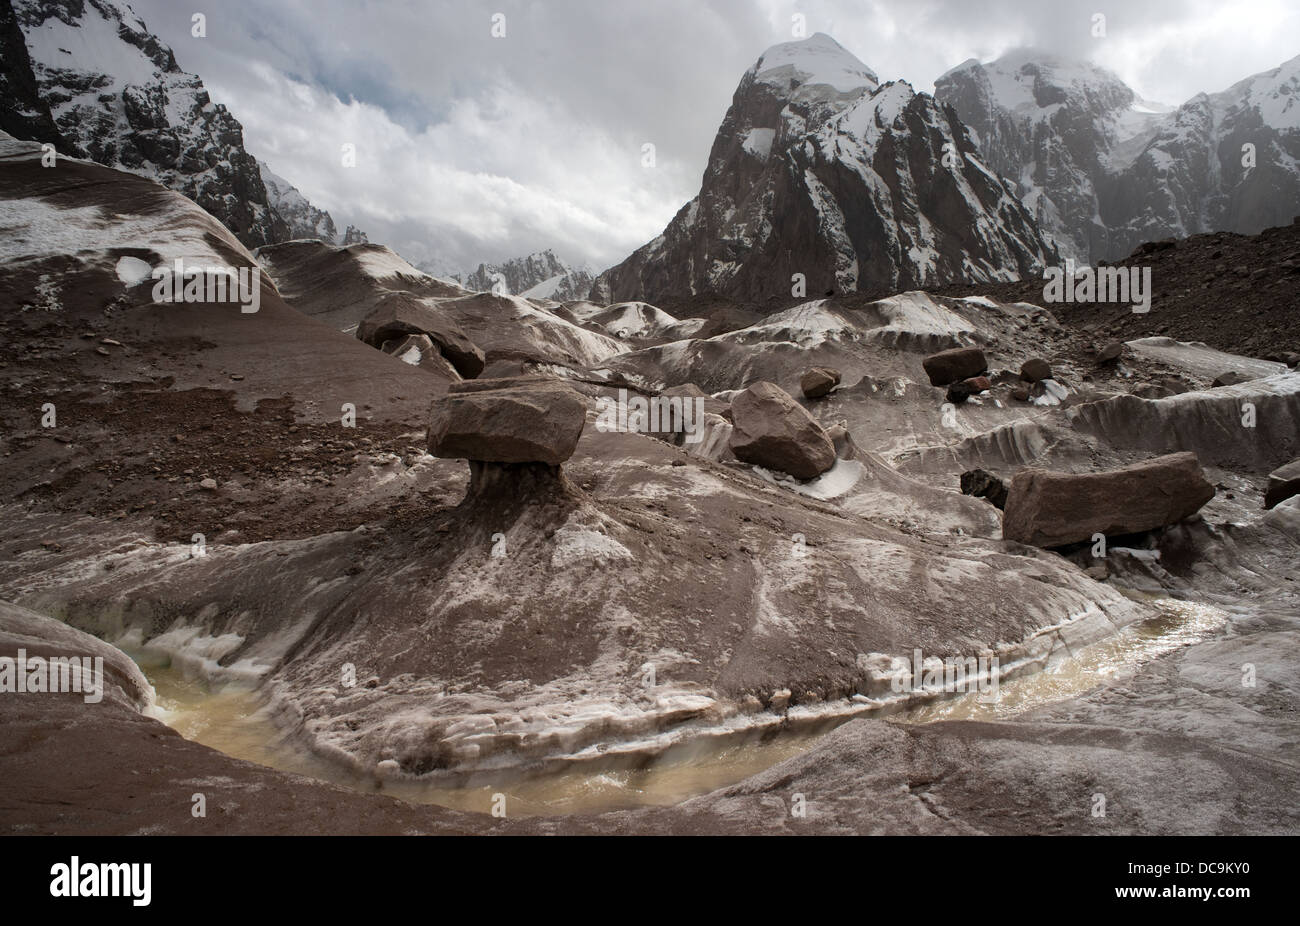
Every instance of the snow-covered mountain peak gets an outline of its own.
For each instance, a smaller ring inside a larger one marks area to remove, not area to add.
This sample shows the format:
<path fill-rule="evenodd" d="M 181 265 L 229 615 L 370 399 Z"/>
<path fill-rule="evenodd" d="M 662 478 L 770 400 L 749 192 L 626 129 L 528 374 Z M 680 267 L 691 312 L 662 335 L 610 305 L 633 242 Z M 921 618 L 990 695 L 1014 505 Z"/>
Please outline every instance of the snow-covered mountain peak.
<path fill-rule="evenodd" d="M 248 245 L 254 246 L 289 237 L 288 227 L 270 205 L 256 160 L 244 149 L 241 124 L 220 104 L 212 102 L 200 78 L 180 70 L 170 49 L 151 34 L 129 6 L 119 0 L 11 0 L 30 60 L 30 72 L 60 134 L 74 147 L 99 163 L 154 179 L 196 201 Z"/>
<path fill-rule="evenodd" d="M 828 35 L 819 32 L 805 39 L 778 44 L 764 52 L 751 70 L 757 80 L 792 91 L 800 87 L 830 87 L 841 93 L 875 89 L 879 82 L 875 74 L 859 60 Z"/>
<path fill-rule="evenodd" d="M 1048 121 L 1064 107 L 1081 107 L 1108 112 L 1127 110 L 1137 101 L 1136 94 L 1117 76 L 1105 68 L 1087 61 L 1067 58 L 1033 48 L 1023 47 L 1010 50 L 994 60 L 986 62 L 970 59 L 945 73 L 936 82 L 937 92 L 963 81 L 974 82 L 993 105 L 1019 118 L 1040 122 Z"/>
<path fill-rule="evenodd" d="M 1275 129 L 1300 129 L 1300 55 L 1272 69 L 1243 79 L 1226 90 L 1211 97 L 1217 108 L 1221 110 L 1239 106 L 1257 110 L 1263 123 Z"/>

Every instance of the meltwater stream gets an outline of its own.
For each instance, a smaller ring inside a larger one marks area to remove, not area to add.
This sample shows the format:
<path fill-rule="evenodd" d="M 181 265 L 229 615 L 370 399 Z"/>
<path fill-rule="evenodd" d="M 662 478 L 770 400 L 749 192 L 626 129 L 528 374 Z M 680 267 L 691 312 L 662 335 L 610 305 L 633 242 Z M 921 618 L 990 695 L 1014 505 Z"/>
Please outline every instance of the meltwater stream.
<path fill-rule="evenodd" d="M 381 793 L 414 803 L 430 803 L 467 811 L 489 812 L 494 793 L 506 793 L 511 815 L 559 815 L 672 804 L 735 783 L 809 749 L 826 731 L 853 717 L 837 717 L 819 728 L 772 732 L 741 741 L 704 739 L 672 747 L 654 759 L 628 759 L 626 765 L 579 765 L 569 769 L 457 787 L 387 780 Z M 1031 709 L 1082 694 L 1122 672 L 1213 635 L 1227 623 L 1228 614 L 1212 606 L 1160 598 L 1152 602 L 1161 613 L 1158 617 L 1130 626 L 1112 636 L 1053 660 L 1039 672 L 999 683 L 1000 698 L 987 704 L 975 693 L 958 695 L 912 707 L 887 717 L 892 722 L 915 723 L 960 719 L 1003 719 Z M 379 785 L 289 744 L 268 718 L 255 691 L 230 687 L 212 691 L 201 681 L 187 679 L 175 668 L 140 659 L 141 667 L 157 692 L 156 716 L 187 738 L 237 758 L 364 792 L 375 793 Z"/>

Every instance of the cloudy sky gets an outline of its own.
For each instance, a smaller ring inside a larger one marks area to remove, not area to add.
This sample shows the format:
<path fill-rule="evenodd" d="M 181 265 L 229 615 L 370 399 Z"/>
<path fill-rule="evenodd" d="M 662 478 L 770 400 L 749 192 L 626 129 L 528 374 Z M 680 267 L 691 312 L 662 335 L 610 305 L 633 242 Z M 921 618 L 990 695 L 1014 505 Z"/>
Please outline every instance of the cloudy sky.
<path fill-rule="evenodd" d="M 215 100 L 225 103 L 244 125 L 246 146 L 343 225 L 352 222 L 412 260 L 454 270 L 550 247 L 571 263 L 604 269 L 653 237 L 697 190 L 713 136 L 742 74 L 768 46 L 791 38 L 792 15 L 802 13 L 808 32 L 827 31 L 884 79 L 903 78 L 927 93 L 938 75 L 968 58 L 988 59 L 1023 45 L 1094 60 L 1116 72 L 1147 99 L 1176 104 L 1201 91 L 1215 91 L 1300 54 L 1300 6 L 1292 0 L 890 0 L 551 0 L 368 0 L 225 0 L 207 7 L 207 37 L 191 37 L 191 9 L 172 0 L 128 0 L 152 31 L 172 46 L 181 68 L 201 75 Z M 356 145 L 356 167 L 342 167 L 342 145 Z M 1093 15 L 1105 14 L 1105 38 L 1093 37 Z M 643 167 L 642 145 L 655 145 L 655 166 Z M 492 36 L 495 14 L 504 15 L 504 37 Z"/>

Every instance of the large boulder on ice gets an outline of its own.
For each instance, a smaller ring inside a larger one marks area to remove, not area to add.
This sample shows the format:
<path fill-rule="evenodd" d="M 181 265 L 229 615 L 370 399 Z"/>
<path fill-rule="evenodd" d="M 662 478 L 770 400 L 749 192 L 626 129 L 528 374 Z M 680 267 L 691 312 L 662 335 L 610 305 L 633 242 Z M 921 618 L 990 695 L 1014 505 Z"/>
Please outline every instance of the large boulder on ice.
<path fill-rule="evenodd" d="M 1215 488 L 1206 480 L 1195 453 L 1174 453 L 1109 472 L 1078 474 L 1060 473 L 1031 468 L 1020 471 L 1012 481 L 1007 497 L 1003 527 L 1003 538 L 1043 547 L 1053 547 L 1090 540 L 1097 533 L 1114 536 L 1141 532 L 1172 524 L 1191 516 L 1215 495 Z"/>
<path fill-rule="evenodd" d="M 987 370 L 987 361 L 982 350 L 973 346 L 946 350 L 926 357 L 922 364 L 932 386 L 947 386 L 959 381 L 978 376 Z"/>
<path fill-rule="evenodd" d="M 359 323 L 356 334 L 359 339 L 376 347 L 403 335 L 424 335 L 430 338 L 460 375 L 466 378 L 476 377 L 483 371 L 485 360 L 484 353 L 469 338 L 461 327 L 442 312 L 413 295 L 402 292 L 394 292 L 383 297 L 366 317 Z"/>
<path fill-rule="evenodd" d="M 529 377 L 477 380 L 450 385 L 448 392 L 435 403 L 429 427 L 428 449 L 435 456 L 493 463 L 541 463 L 558 466 L 572 455 L 585 424 L 587 406 L 582 394 L 558 381 Z"/>
<path fill-rule="evenodd" d="M 771 382 L 757 382 L 733 397 L 731 408 L 734 426 L 730 444 L 732 451 L 739 460 L 783 472 L 801 479 L 814 478 L 829 469 L 835 462 L 834 445 L 821 425 L 786 392 Z"/>
<path fill-rule="evenodd" d="M 1290 463 L 1283 466 L 1270 473 L 1265 498 L 1265 509 L 1271 509 L 1283 501 L 1293 496 L 1300 494 L 1300 457 Z"/>

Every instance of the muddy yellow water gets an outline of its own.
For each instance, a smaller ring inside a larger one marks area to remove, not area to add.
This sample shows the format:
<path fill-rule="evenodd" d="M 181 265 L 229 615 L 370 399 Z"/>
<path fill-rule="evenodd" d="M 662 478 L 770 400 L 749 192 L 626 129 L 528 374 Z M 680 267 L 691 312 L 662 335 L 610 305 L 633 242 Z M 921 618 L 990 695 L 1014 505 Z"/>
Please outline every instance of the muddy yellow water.
<path fill-rule="evenodd" d="M 807 750 L 841 717 L 814 730 L 774 732 L 740 741 L 700 740 L 673 748 L 652 760 L 637 760 L 636 767 L 586 766 L 555 772 L 443 787 L 411 782 L 383 783 L 382 793 L 415 803 L 432 803 L 463 810 L 491 812 L 495 795 L 504 794 L 509 815 L 549 815 L 674 804 L 746 778 Z M 891 722 L 918 723 L 939 720 L 1005 718 L 1085 692 L 1151 660 L 1214 634 L 1227 622 L 1225 613 L 1215 608 L 1165 599 L 1156 602 L 1161 616 L 1122 630 L 1113 636 L 1070 653 L 1062 652 L 1037 673 L 1001 683 L 996 701 L 974 694 L 956 695 L 890 715 Z M 381 787 L 285 742 L 264 711 L 256 692 L 229 687 L 213 691 L 170 666 L 140 662 L 157 693 L 156 715 L 186 737 L 240 759 L 373 793 Z"/>

